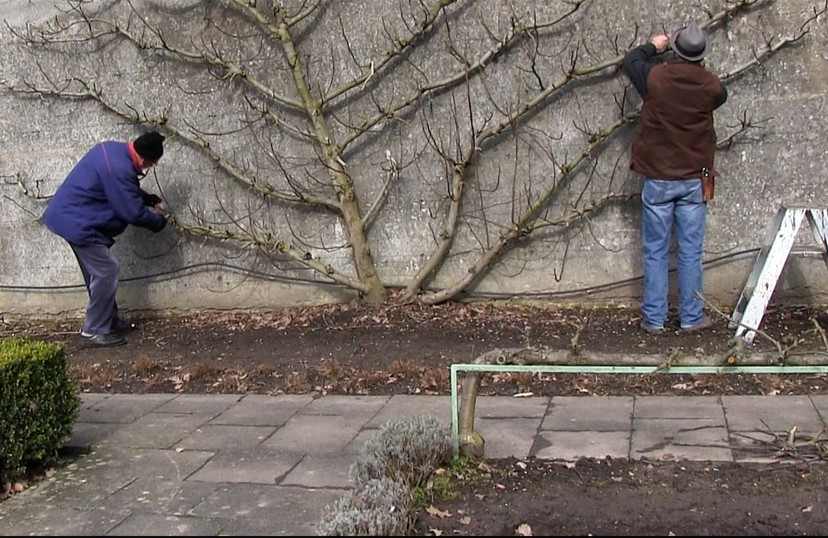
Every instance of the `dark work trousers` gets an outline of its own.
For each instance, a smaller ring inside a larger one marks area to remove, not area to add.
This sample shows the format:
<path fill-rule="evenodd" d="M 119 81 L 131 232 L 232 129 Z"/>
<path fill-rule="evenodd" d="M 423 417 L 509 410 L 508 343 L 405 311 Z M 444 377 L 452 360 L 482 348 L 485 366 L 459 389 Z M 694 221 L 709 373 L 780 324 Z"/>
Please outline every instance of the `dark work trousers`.
<path fill-rule="evenodd" d="M 119 270 L 119 264 L 112 254 L 109 247 L 101 245 L 82 246 L 70 243 L 83 275 L 89 298 L 82 333 L 89 335 L 110 333 L 112 323 L 118 317 L 118 310 L 116 302 L 116 294 L 118 286 Z"/>

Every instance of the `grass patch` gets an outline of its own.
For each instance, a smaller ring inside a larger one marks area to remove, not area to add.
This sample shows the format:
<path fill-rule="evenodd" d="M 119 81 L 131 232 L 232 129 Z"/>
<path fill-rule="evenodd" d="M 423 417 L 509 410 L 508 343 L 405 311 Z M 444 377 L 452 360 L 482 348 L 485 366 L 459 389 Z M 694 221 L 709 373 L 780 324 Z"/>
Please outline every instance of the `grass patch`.
<path fill-rule="evenodd" d="M 456 487 L 462 483 L 466 487 L 477 484 L 480 480 L 483 472 L 480 467 L 482 460 L 468 456 L 460 456 L 451 460 L 449 465 L 435 470 L 426 484 L 414 488 L 412 492 L 415 507 L 418 511 L 430 505 L 435 498 L 448 499 L 453 499 L 458 497 L 463 490 Z"/>

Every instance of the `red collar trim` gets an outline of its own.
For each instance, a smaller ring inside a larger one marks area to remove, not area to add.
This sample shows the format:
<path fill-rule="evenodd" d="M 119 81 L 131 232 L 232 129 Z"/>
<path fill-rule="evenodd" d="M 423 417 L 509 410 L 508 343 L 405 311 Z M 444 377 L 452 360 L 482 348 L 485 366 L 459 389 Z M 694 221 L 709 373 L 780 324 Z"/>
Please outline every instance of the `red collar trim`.
<path fill-rule="evenodd" d="M 140 170 L 142 169 L 143 160 L 137 153 L 134 148 L 133 141 L 129 140 L 127 144 L 130 156 L 133 163 L 136 168 Z"/>

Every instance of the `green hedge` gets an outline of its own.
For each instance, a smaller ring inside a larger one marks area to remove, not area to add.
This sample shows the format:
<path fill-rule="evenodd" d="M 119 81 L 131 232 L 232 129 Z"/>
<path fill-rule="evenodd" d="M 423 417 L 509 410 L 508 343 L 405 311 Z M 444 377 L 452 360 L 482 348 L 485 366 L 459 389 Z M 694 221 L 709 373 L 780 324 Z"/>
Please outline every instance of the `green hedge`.
<path fill-rule="evenodd" d="M 80 407 L 80 401 L 77 388 L 68 377 L 68 362 L 63 345 L 14 337 L 0 339 L 0 475 L 13 479 L 23 474 L 30 465 L 52 465 L 57 459 L 58 451 L 69 437 Z"/>

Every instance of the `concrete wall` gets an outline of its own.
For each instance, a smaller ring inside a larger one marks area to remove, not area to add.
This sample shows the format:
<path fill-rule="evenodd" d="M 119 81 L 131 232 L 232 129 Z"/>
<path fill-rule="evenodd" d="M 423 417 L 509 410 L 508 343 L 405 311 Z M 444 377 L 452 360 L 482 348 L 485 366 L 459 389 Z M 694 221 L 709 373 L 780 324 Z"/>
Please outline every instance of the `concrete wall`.
<path fill-rule="evenodd" d="M 559 164 L 569 162 L 587 146 L 589 134 L 618 120 L 620 102 L 630 114 L 641 104 L 611 62 L 631 46 L 688 21 L 708 19 L 695 4 L 666 1 L 588 0 L 575 15 L 520 42 L 469 82 L 423 98 L 344 153 L 363 212 L 385 194 L 368 236 L 381 278 L 389 286 L 404 286 L 431 253 L 447 207 L 447 179 L 452 171 L 429 142 L 430 137 L 449 155 L 469 145 L 471 128 L 480 131 L 531 100 L 561 77 L 574 57 L 577 68 L 609 66 L 584 75 L 543 100 L 517 127 L 486 143 L 468 168 L 460 228 L 451 254 L 430 285 L 438 289 L 454 284 L 525 208 L 525 200 L 552 187 Z M 823 120 L 828 98 L 828 35 L 825 15 L 810 23 L 810 32 L 757 67 L 742 70 L 767 41 L 795 35 L 819 2 L 788 0 L 784 2 L 759 1 L 724 25 L 712 26 L 714 47 L 706 66 L 727 79 L 730 100 L 715 113 L 719 138 L 724 141 L 746 118 L 757 126 L 717 153 L 718 181 L 715 201 L 709 203 L 705 283 L 709 301 L 726 308 L 734 305 L 778 209 L 783 205 L 828 208 L 823 191 L 828 179 L 828 123 Z M 25 46 L 6 30 L 0 32 L 0 78 L 15 85 L 82 79 L 95 84 L 115 104 L 167 118 L 170 126 L 206 141 L 230 163 L 261 181 L 285 190 L 289 179 L 322 196 L 336 199 L 315 150 L 299 133 L 313 131 L 307 119 L 241 82 L 215 80 L 202 66 L 112 42 L 96 47 L 83 43 L 42 49 Z M 0 88 L 0 226 L 0 311 L 10 315 L 78 314 L 86 302 L 80 274 L 69 248 L 37 222 L 46 201 L 83 151 L 100 139 L 126 139 L 140 132 L 129 119 L 110 113 L 95 101 L 33 97 Z M 355 293 L 287 260 L 227 242 L 198 240 L 170 228 L 158 235 L 130 228 L 113 247 L 122 265 L 121 308 L 145 310 L 259 309 L 347 300 Z M 603 209 L 566 227 L 547 227 L 514 244 L 471 289 L 468 298 L 513 298 L 555 302 L 636 305 L 640 294 L 641 264 L 639 202 L 635 199 Z M 330 211 L 258 197 L 220 170 L 187 136 L 170 137 L 164 159 L 144 182 L 145 189 L 161 193 L 181 222 L 238 230 L 271 231 L 347 274 L 353 272 L 341 219 Z M 569 8 L 565 2 L 466 0 L 453 3 L 434 30 L 402 59 L 391 62 L 345 97 L 332 100 L 326 113 L 338 139 L 372 113 L 460 70 L 459 54 L 475 59 L 509 31 L 511 20 L 553 21 Z M 405 30 L 398 0 L 333 1 L 294 28 L 299 52 L 314 92 L 329 91 L 376 65 Z M 279 41 L 253 39 L 249 17 L 218 8 L 223 2 L 182 1 L 136 2 L 172 46 L 190 50 L 217 50 L 245 64 L 275 94 L 298 99 Z M 635 195 L 642 179 L 627 169 L 631 125 L 620 128 L 573 173 L 542 208 L 548 221 L 562 219 L 608 193 Z M 825 304 L 828 290 L 826 266 L 818 255 L 791 258 L 773 297 L 774 301 Z M 0 0 L 0 17 L 16 28 L 49 20 L 65 3 L 33 0 Z M 126 2 L 91 3 L 104 16 L 127 21 Z M 267 104 L 277 121 L 246 123 L 254 117 L 246 102 Z M 802 247 L 816 247 L 807 226 L 798 235 Z M 222 33 L 201 16 L 205 12 L 221 23 Z M 229 30 L 248 36 L 240 42 L 227 37 Z M 729 5 L 723 1 L 710 4 L 711 14 Z M 399 173 L 386 183 L 393 162 Z M 408 14 L 406 21 L 422 20 L 422 14 Z"/>

